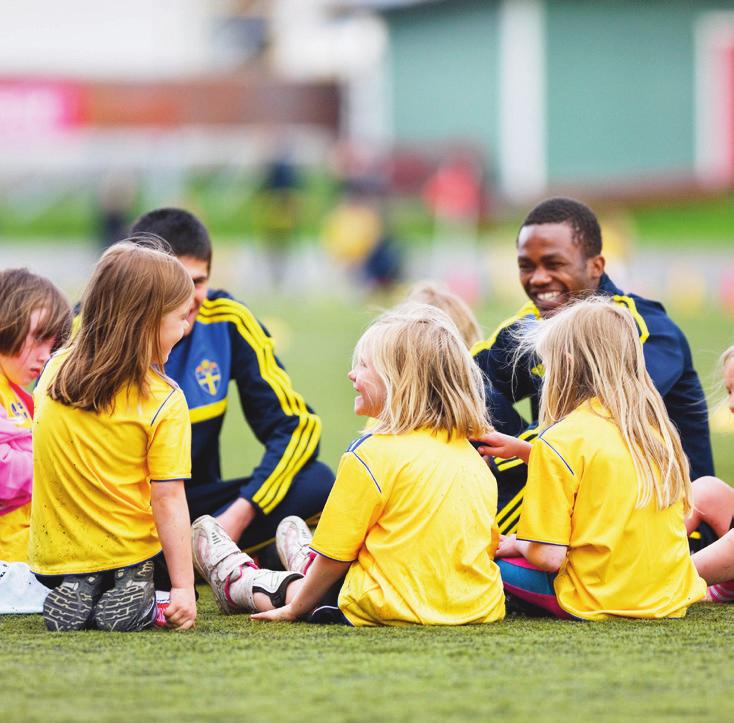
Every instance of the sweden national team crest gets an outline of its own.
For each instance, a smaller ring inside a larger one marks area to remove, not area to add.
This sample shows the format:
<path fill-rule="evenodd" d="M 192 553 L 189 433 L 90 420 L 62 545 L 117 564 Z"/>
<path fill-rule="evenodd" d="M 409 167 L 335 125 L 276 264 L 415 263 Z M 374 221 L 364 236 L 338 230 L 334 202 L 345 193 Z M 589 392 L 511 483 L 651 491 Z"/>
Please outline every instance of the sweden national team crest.
<path fill-rule="evenodd" d="M 195 376 L 200 387 L 213 396 L 217 394 L 221 381 L 221 375 L 219 367 L 216 362 L 205 359 L 195 368 Z"/>

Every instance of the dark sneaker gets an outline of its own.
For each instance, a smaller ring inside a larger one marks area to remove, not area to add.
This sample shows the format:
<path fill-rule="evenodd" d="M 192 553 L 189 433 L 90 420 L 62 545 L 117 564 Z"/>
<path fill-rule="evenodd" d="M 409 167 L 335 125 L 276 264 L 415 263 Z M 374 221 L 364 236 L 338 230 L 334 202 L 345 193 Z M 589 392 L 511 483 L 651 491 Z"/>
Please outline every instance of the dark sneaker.
<path fill-rule="evenodd" d="M 114 570 L 114 587 L 101 596 L 94 609 L 94 622 L 99 630 L 130 632 L 138 631 L 151 626 L 155 620 L 156 602 L 153 574 L 154 566 L 152 559 L 135 565 Z"/>
<path fill-rule="evenodd" d="M 102 572 L 84 575 L 71 575 L 65 576 L 61 584 L 56 588 L 50 591 L 43 604 L 43 616 L 47 629 L 51 631 L 70 631 L 81 630 L 88 627 L 93 614 L 94 607 L 102 594 L 103 576 Z"/>

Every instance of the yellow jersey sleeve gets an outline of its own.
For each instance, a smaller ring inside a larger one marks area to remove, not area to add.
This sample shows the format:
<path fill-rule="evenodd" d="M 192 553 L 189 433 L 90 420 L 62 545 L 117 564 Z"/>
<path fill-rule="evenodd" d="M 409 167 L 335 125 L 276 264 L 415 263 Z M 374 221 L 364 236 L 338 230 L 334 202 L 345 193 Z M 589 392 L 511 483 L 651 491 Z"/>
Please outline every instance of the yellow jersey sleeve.
<path fill-rule="evenodd" d="M 350 563 L 356 559 L 370 529 L 380 517 L 386 501 L 380 484 L 367 463 L 359 453 L 360 449 L 343 455 L 338 468 L 335 482 L 322 514 L 311 545 L 312 549 L 318 553 L 335 560 Z"/>
<path fill-rule="evenodd" d="M 191 479 L 191 428 L 188 407 L 182 391 L 176 387 L 162 404 L 153 420 L 147 454 L 148 471 L 151 482 Z"/>
<path fill-rule="evenodd" d="M 572 465 L 553 441 L 547 440 L 541 435 L 533 445 L 529 461 L 528 478 L 525 490 L 524 501 L 517 534 L 518 538 L 537 542 L 568 546 L 571 536 L 571 518 L 578 486 L 578 479 L 574 472 Z"/>

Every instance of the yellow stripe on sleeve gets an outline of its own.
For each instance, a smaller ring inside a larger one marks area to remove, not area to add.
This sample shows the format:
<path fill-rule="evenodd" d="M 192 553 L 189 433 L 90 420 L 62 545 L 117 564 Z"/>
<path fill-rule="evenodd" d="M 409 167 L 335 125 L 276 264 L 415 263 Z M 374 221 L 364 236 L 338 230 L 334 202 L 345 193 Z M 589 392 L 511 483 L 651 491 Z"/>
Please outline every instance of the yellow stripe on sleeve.
<path fill-rule="evenodd" d="M 267 514 L 277 506 L 287 493 L 294 477 L 312 455 L 319 443 L 321 431 L 321 419 L 308 411 L 304 400 L 293 388 L 289 376 L 277 363 L 274 353 L 272 339 L 267 336 L 256 319 L 248 309 L 237 302 L 227 299 L 218 299 L 206 302 L 196 320 L 202 323 L 231 322 L 255 353 L 261 376 L 274 392 L 285 415 L 299 417 L 299 422 L 279 462 L 254 495 L 253 500 Z"/>
<path fill-rule="evenodd" d="M 522 507 L 522 503 L 524 499 L 524 486 L 518 492 L 512 500 L 499 511 L 497 517 L 498 528 L 502 534 L 511 534 L 513 527 L 516 529 Z"/>
<path fill-rule="evenodd" d="M 191 424 L 215 418 L 222 415 L 226 410 L 228 401 L 226 397 L 225 398 L 213 403 L 190 409 L 189 413 Z"/>
<path fill-rule="evenodd" d="M 649 331 L 644 319 L 637 309 L 635 301 L 631 297 L 622 295 L 616 295 L 612 297 L 614 302 L 620 305 L 626 306 L 632 315 L 638 327 L 640 334 L 640 341 L 643 345 L 649 337 Z"/>
<path fill-rule="evenodd" d="M 320 438 L 321 426 L 321 420 L 315 415 L 307 415 L 302 417 L 298 428 L 291 439 L 285 453 L 276 467 L 258 491 L 253 497 L 253 501 L 260 506 L 266 514 L 270 512 L 280 503 L 287 493 L 293 478 L 303 464 L 314 452 Z"/>
<path fill-rule="evenodd" d="M 475 343 L 470 350 L 471 355 L 475 356 L 482 351 L 490 349 L 495 343 L 502 330 L 512 325 L 523 317 L 533 314 L 536 318 L 540 318 L 539 310 L 530 300 L 514 315 L 500 323 L 492 335 L 485 341 L 480 341 Z"/>

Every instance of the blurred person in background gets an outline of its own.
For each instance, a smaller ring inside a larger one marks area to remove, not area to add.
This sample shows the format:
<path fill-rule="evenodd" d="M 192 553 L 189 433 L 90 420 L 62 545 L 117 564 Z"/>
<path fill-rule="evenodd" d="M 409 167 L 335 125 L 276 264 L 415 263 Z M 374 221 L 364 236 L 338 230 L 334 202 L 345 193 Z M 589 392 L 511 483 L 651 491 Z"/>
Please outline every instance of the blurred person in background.
<path fill-rule="evenodd" d="M 445 312 L 455 324 L 466 344 L 469 349 L 482 338 L 482 330 L 471 308 L 461 297 L 453 292 L 443 283 L 430 280 L 424 280 L 413 285 L 408 293 L 407 300 L 434 306 Z"/>
<path fill-rule="evenodd" d="M 323 244 L 330 256 L 348 268 L 371 290 L 389 291 L 402 277 L 402 258 L 390 231 L 381 199 L 381 182 L 376 178 L 345 180 L 342 197 L 326 218 L 322 233 Z"/>
<path fill-rule="evenodd" d="M 185 488 L 192 520 L 207 513 L 216 517 L 230 537 L 250 552 L 263 551 L 273 541 L 277 525 L 284 517 L 295 514 L 315 525 L 334 481 L 334 472 L 317 459 L 321 434 L 321 421 L 296 390 L 275 353 L 272 337 L 247 306 L 233 299 L 226 291 L 209 289 L 212 248 L 208 232 L 199 219 L 187 211 L 175 208 L 161 208 L 142 215 L 133 225 L 132 234 L 154 234 L 166 240 L 192 278 L 195 288 L 194 302 L 189 314 L 190 331 L 173 347 L 165 371 L 182 387 L 188 403 L 192 427 L 192 478 Z M 261 460 L 250 476 L 222 481 L 219 449 L 230 380 L 236 383 L 244 416 L 264 450 Z"/>
<path fill-rule="evenodd" d="M 132 177 L 119 174 L 111 174 L 102 179 L 96 199 L 95 220 L 99 246 L 103 250 L 126 237 L 129 224 L 133 217 L 133 209 L 137 193 L 136 183 Z"/>
<path fill-rule="evenodd" d="M 302 178 L 287 149 L 282 149 L 265 167 L 260 185 L 257 192 L 258 200 L 256 207 L 260 212 L 257 221 L 269 261 L 271 277 L 274 284 L 280 288 L 283 283 L 291 248 L 296 238 L 300 219 Z"/>
<path fill-rule="evenodd" d="M 580 202 L 565 198 L 551 198 L 537 205 L 521 224 L 517 239 L 517 256 L 520 282 L 530 300 L 514 315 L 502 322 L 487 340 L 474 345 L 472 352 L 487 380 L 487 396 L 490 418 L 498 431 L 532 442 L 538 434 L 539 393 L 544 371 L 537 359 L 517 356 L 518 333 L 526 326 L 550 317 L 573 300 L 595 294 L 608 296 L 631 311 L 638 327 L 648 373 L 663 398 L 668 414 L 678 430 L 690 465 L 692 479 L 714 473 L 705 395 L 692 362 L 691 352 L 684 334 L 668 316 L 661 303 L 621 291 L 605 273 L 601 228 L 594 213 Z M 520 459 L 490 460 L 499 486 L 498 523 L 502 534 L 515 533 L 520 515 L 528 469 Z M 513 406 L 522 399 L 530 399 L 531 421 L 526 421 Z"/>

